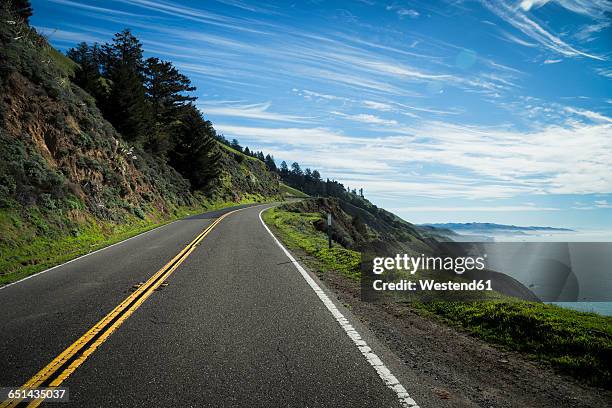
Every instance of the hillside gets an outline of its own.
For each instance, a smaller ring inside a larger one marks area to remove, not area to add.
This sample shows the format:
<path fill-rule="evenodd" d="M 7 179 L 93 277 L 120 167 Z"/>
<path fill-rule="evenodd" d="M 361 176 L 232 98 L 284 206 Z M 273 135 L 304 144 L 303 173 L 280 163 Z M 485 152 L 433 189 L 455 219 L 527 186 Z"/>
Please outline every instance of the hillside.
<path fill-rule="evenodd" d="M 362 198 L 359 206 L 337 198 L 321 198 L 288 204 L 283 207 L 291 212 L 308 213 L 332 214 L 332 239 L 346 248 L 362 252 L 381 250 L 399 253 L 419 253 L 432 251 L 431 242 L 428 238 L 424 237 L 415 226 L 382 209 L 373 207 L 368 201 Z M 318 231 L 326 232 L 326 224 L 321 218 L 313 224 Z M 365 204 L 370 204 L 370 208 Z"/>
<path fill-rule="evenodd" d="M 268 171 L 262 162 L 249 159 L 240 153 L 216 147 L 219 156 L 217 177 L 196 190 L 188 181 L 164 160 L 147 152 L 138 143 L 128 143 L 102 115 L 94 98 L 72 82 L 76 64 L 49 45 L 47 41 L 28 26 L 3 12 L 0 32 L 0 159 L 0 282 L 8 282 L 99 246 L 134 234 L 193 211 L 238 203 L 269 200 L 279 195 L 279 177 Z"/>

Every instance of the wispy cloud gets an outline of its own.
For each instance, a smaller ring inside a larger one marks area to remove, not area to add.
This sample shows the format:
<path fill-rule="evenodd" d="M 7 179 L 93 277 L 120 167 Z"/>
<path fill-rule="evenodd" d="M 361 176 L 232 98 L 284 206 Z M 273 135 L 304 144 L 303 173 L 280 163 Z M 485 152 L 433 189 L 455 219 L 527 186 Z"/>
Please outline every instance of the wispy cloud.
<path fill-rule="evenodd" d="M 612 208 L 612 203 L 610 203 L 606 200 L 595 200 L 594 203 L 596 208 Z"/>
<path fill-rule="evenodd" d="M 257 25 L 258 21 L 254 19 L 247 20 L 230 17 L 207 11 L 197 8 L 185 6 L 180 3 L 161 0 L 114 0 L 114 1 L 140 7 L 144 9 L 171 16 L 187 20 L 213 25 L 224 28 L 253 33 L 266 34 L 267 32 L 262 29 L 255 29 L 250 27 Z"/>
<path fill-rule="evenodd" d="M 114 9 L 86 4 L 79 2 L 68 0 L 48 0 L 49 2 L 57 4 L 62 5 L 68 6 L 72 8 L 77 8 L 93 12 L 113 15 L 133 17 L 149 17 L 142 14 L 133 13 Z"/>
<path fill-rule="evenodd" d="M 592 120 L 596 122 L 608 123 L 612 123 L 612 119 L 600 113 L 588 110 L 572 108 L 573 107 L 566 107 L 565 110 L 570 113 L 581 116 L 588 119 Z"/>
<path fill-rule="evenodd" d="M 391 105 L 387 103 L 372 101 L 367 100 L 362 102 L 365 107 L 380 111 L 387 112 L 393 111 L 395 108 Z"/>
<path fill-rule="evenodd" d="M 299 89 L 293 88 L 292 91 L 305 98 L 308 99 L 316 98 L 321 99 L 335 101 L 350 101 L 350 99 L 345 97 L 317 92 L 309 90 L 304 89 L 300 91 Z"/>
<path fill-rule="evenodd" d="M 363 123 L 370 124 L 387 126 L 391 126 L 398 125 L 397 121 L 389 119 L 384 119 L 378 116 L 370 114 L 357 114 L 351 115 L 339 112 L 333 111 L 331 113 L 335 115 L 339 116 L 347 120 Z"/>
<path fill-rule="evenodd" d="M 502 1 L 494 3 L 482 0 L 481 4 L 493 13 L 519 31 L 524 35 L 537 43 L 541 46 L 549 50 L 553 51 L 566 57 L 585 57 L 600 60 L 605 60 L 604 57 L 585 52 L 577 49 L 549 31 L 532 19 L 525 13 L 525 9 L 529 10 L 531 7 L 516 8 Z M 535 1 L 531 1 L 530 4 L 543 3 Z"/>
<path fill-rule="evenodd" d="M 255 104 L 237 105 L 222 101 L 219 103 L 215 104 L 211 102 L 206 103 L 199 106 L 206 115 L 213 115 L 225 117 L 234 117 L 252 119 L 271 121 L 290 122 L 302 123 L 308 120 L 312 120 L 312 118 L 276 113 L 268 110 L 271 106 L 270 102 Z"/>
<path fill-rule="evenodd" d="M 605 21 L 594 24 L 590 24 L 583 27 L 573 36 L 582 41 L 592 41 L 596 35 L 596 34 L 601 32 L 610 27 L 611 23 L 608 21 Z"/>
<path fill-rule="evenodd" d="M 396 5 L 387 5 L 386 8 L 387 11 L 393 11 L 401 18 L 407 17 L 411 18 L 415 18 L 419 17 L 420 13 L 416 10 Z"/>
<path fill-rule="evenodd" d="M 37 31 L 44 35 L 52 41 L 56 42 L 67 43 L 71 45 L 74 45 L 80 42 L 85 41 L 91 43 L 96 43 L 94 42 L 102 43 L 107 41 L 109 37 L 92 33 L 86 34 L 79 31 L 73 31 L 42 26 L 36 26 Z"/>
<path fill-rule="evenodd" d="M 599 75 L 609 78 L 612 78 L 612 69 L 602 68 L 597 68 L 596 71 Z"/>

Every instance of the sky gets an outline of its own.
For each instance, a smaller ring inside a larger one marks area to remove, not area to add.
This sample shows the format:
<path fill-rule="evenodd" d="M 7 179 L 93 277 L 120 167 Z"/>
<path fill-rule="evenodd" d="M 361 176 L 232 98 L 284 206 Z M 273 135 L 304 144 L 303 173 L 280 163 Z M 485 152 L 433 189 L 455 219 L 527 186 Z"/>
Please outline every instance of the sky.
<path fill-rule="evenodd" d="M 172 1 L 168 0 L 32 0 L 35 12 L 31 23 L 58 48 L 65 51 L 80 41 L 105 43 L 126 26 L 142 41 L 146 55 L 172 61 L 197 86 L 198 107 L 229 140 L 236 138 L 244 146 L 272 154 L 277 161 L 298 162 L 352 188 L 363 188 L 366 198 L 411 222 L 482 222 L 612 230 L 612 2 L 604 0 L 432 1 L 403 1 L 383 0 L 270 2 L 245 0 Z"/>

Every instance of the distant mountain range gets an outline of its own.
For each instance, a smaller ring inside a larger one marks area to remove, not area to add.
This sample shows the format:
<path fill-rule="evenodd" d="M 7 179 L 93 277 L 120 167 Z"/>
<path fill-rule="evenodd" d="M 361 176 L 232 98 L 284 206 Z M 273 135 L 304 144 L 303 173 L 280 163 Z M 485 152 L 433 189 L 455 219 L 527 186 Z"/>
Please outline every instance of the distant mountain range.
<path fill-rule="evenodd" d="M 423 224 L 422 227 L 434 227 L 434 228 L 451 230 L 457 232 L 491 232 L 491 233 L 504 231 L 507 232 L 527 232 L 531 231 L 538 232 L 547 231 L 564 232 L 562 231 L 570 232 L 574 230 L 563 228 L 558 228 L 543 226 L 525 226 L 527 227 L 520 226 L 489 223 L 434 223 L 430 224 Z"/>

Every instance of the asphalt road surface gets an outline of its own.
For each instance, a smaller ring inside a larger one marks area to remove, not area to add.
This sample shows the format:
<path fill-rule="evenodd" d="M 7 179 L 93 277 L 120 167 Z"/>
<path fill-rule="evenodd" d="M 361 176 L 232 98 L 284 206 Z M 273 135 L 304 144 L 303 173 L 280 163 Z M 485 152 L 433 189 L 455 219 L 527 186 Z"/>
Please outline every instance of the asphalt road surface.
<path fill-rule="evenodd" d="M 401 369 L 390 353 L 341 306 L 329 300 L 335 298 L 314 279 L 291 260 L 260 220 L 259 213 L 270 205 L 249 207 L 224 215 L 235 208 L 203 214 L 172 223 L 7 287 L 0 290 L 0 387 L 18 387 L 43 371 L 39 387 L 60 384 L 69 389 L 70 403 L 42 405 L 85 407 L 206 407 L 390 407 L 413 406 L 412 398 L 423 404 L 411 390 L 406 395 Z"/>

